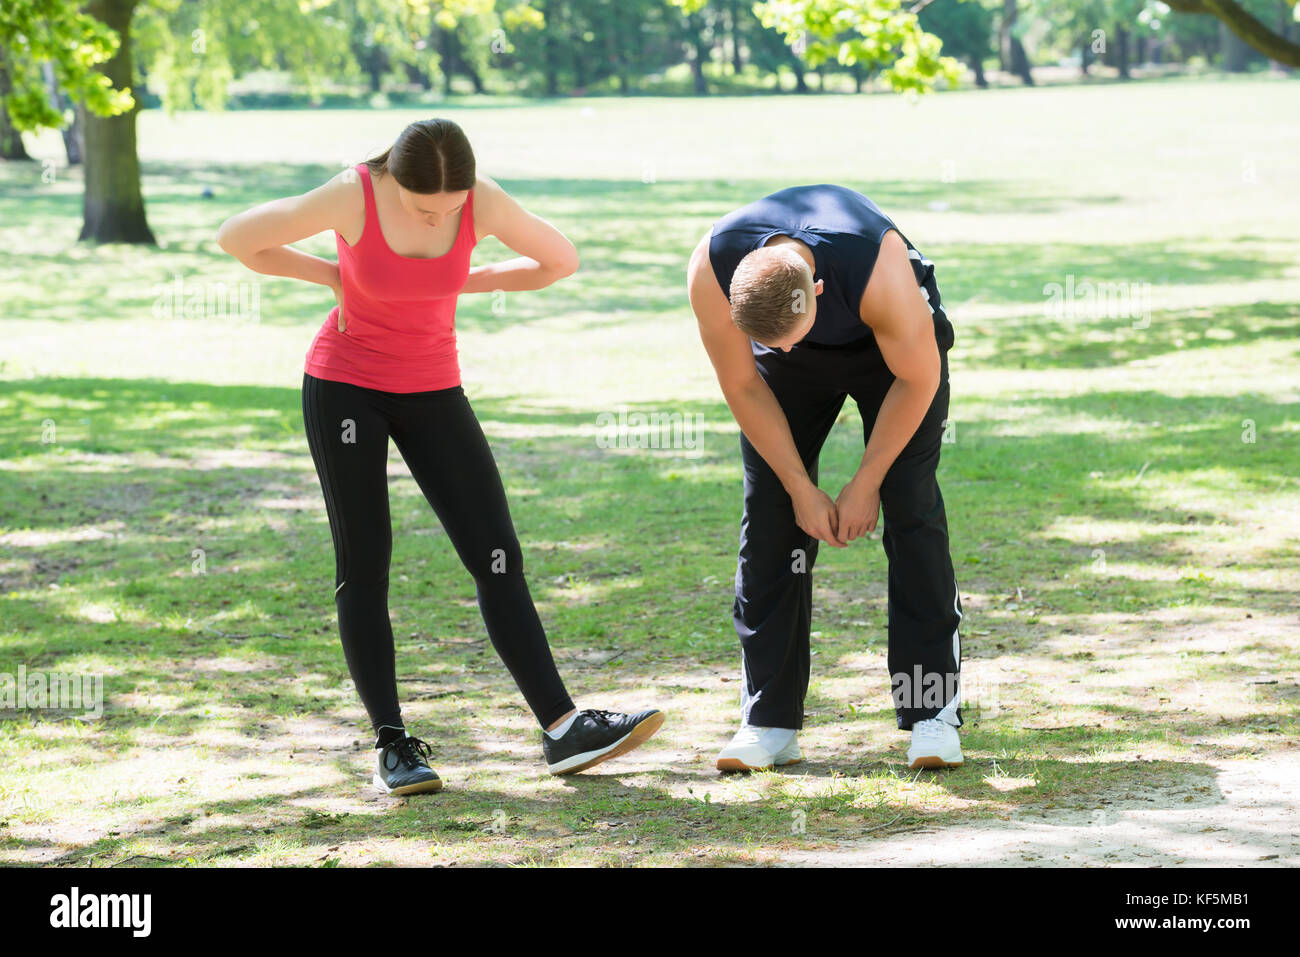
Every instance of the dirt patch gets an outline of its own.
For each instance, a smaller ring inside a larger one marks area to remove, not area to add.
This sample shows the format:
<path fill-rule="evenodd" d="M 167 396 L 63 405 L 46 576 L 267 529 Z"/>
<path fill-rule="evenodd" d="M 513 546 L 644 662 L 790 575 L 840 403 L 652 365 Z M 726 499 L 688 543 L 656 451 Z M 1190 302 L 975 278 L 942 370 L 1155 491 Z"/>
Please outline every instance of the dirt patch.
<path fill-rule="evenodd" d="M 773 863 L 803 866 L 958 866 L 1143 867 L 1176 865 L 1224 867 L 1300 865 L 1300 752 L 1293 751 L 1259 760 L 1207 763 L 1214 771 L 1212 794 L 1207 800 L 1190 788 L 1150 788 L 1096 809 L 1016 810 L 1005 819 L 971 822 L 842 844 L 830 849 L 784 852 Z"/>

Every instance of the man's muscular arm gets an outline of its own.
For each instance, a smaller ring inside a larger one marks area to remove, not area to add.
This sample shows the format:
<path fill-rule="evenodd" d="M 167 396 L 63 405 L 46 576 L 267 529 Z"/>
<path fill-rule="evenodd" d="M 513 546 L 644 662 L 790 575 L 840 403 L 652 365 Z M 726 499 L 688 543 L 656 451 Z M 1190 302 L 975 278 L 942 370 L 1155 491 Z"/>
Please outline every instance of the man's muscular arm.
<path fill-rule="evenodd" d="M 887 392 L 874 425 L 859 469 L 837 498 L 841 534 L 847 542 L 874 530 L 878 520 L 880 486 L 887 472 L 921 424 L 938 389 L 942 367 L 934 331 L 932 315 L 916 281 L 905 242 L 895 230 L 890 230 L 882 240 L 879 258 L 862 297 L 860 316 L 872 329 L 883 358 L 896 379 Z"/>
<path fill-rule="evenodd" d="M 811 480 L 798 453 L 788 422 L 778 402 L 755 366 L 749 338 L 736 327 L 730 318 L 730 306 L 715 276 L 709 260 L 709 238 L 707 234 L 694 251 L 688 267 L 688 294 L 698 322 L 702 341 L 713 365 L 725 399 L 743 433 L 775 473 L 791 497 L 797 523 L 804 532 L 835 547 L 844 547 L 838 532 L 838 516 L 835 504 Z"/>

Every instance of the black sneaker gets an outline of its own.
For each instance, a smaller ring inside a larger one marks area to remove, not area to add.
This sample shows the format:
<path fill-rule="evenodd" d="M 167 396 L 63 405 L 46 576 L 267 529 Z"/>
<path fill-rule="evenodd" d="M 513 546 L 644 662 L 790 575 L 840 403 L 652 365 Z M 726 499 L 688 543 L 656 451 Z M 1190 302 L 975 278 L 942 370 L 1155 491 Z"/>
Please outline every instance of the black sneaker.
<path fill-rule="evenodd" d="M 639 746 L 652 736 L 663 724 L 664 713 L 651 709 L 632 714 L 627 714 L 597 710 L 583 710 L 578 713 L 568 731 L 556 741 L 542 731 L 543 752 L 550 773 L 556 775 L 580 772 L 604 761 L 630 751 Z"/>
<path fill-rule="evenodd" d="M 377 759 L 377 768 L 371 782 L 379 789 L 388 794 L 403 795 L 439 791 L 442 787 L 442 781 L 428 765 L 426 759 L 432 753 L 429 744 L 408 734 L 404 737 L 393 741 L 379 752 Z"/>

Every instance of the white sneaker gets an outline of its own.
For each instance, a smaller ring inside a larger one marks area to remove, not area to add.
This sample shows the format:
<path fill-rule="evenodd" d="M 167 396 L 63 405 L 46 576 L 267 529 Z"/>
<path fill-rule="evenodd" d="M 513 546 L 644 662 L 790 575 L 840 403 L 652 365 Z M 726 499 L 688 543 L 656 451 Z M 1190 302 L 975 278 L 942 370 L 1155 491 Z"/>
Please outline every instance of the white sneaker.
<path fill-rule="evenodd" d="M 719 754 L 716 765 L 718 770 L 729 771 L 744 771 L 767 770 L 777 766 L 792 765 L 801 762 L 802 758 L 795 729 L 767 728 L 743 725 L 731 741 Z"/>
<path fill-rule="evenodd" d="M 908 757 L 910 769 L 933 769 L 961 766 L 964 760 L 960 746 L 958 733 L 955 727 L 940 719 L 928 719 L 914 723 Z"/>

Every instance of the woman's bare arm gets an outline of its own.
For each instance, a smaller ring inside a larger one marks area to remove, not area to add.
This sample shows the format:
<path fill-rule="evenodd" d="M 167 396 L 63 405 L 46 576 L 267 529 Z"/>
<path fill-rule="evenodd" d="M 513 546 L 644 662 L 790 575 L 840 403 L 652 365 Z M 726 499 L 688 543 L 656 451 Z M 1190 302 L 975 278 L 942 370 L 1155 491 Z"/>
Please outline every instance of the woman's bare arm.
<path fill-rule="evenodd" d="M 520 254 L 520 258 L 472 268 L 462 293 L 540 289 L 574 273 L 579 265 L 578 254 L 573 244 L 554 226 L 526 210 L 491 179 L 479 176 L 475 192 L 475 226 L 479 236 L 493 235 L 513 251 Z"/>
<path fill-rule="evenodd" d="M 266 202 L 233 216 L 222 224 L 217 233 L 217 241 L 222 249 L 256 272 L 303 280 L 339 289 L 340 281 L 337 263 L 292 248 L 290 244 L 320 233 L 339 228 L 344 211 L 360 202 L 361 186 L 355 171 L 345 170 L 323 185 L 305 194 Z"/>

